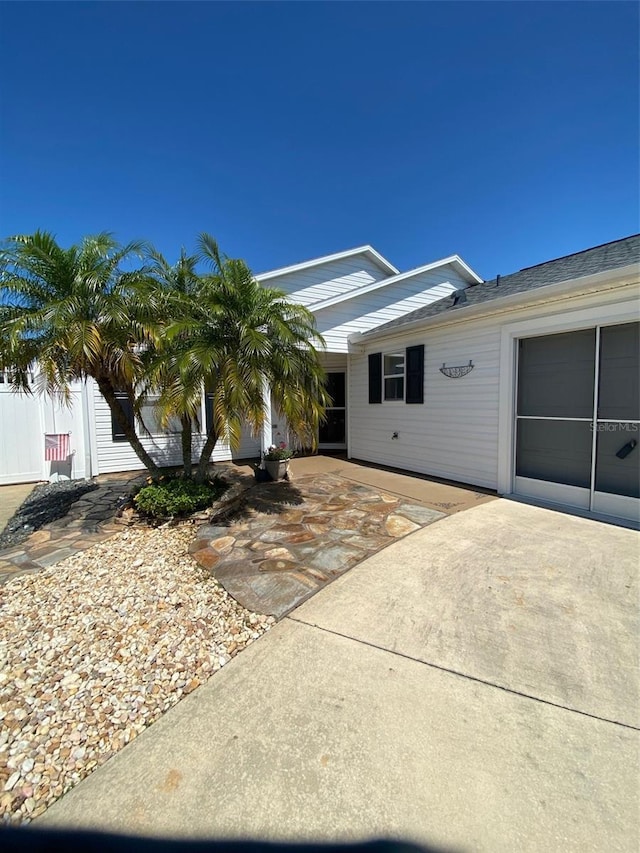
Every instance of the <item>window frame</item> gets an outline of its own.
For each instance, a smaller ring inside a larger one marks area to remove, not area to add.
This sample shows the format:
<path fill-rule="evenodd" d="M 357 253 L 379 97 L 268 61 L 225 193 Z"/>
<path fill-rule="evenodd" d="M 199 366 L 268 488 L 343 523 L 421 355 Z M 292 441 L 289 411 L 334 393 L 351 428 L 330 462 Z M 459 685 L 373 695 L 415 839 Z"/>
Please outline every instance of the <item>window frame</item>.
<path fill-rule="evenodd" d="M 386 403 L 399 403 L 405 401 L 406 391 L 406 365 L 407 359 L 405 348 L 401 352 L 397 351 L 382 351 L 382 401 Z M 402 380 L 402 395 L 397 397 L 387 397 L 386 383 L 387 379 Z M 385 365 L 387 357 L 402 358 L 402 373 L 386 373 Z"/>
<path fill-rule="evenodd" d="M 169 427 L 172 419 L 180 420 L 175 416 L 169 419 L 166 430 L 156 431 L 150 429 L 144 418 L 144 412 L 145 408 L 152 406 L 158 402 L 160 394 L 149 394 L 141 408 L 140 415 L 145 428 L 144 430 L 139 422 L 136 418 L 135 425 L 136 434 L 141 438 L 160 438 L 180 435 L 182 429 L 172 430 Z M 155 426 L 159 426 L 156 419 Z"/>

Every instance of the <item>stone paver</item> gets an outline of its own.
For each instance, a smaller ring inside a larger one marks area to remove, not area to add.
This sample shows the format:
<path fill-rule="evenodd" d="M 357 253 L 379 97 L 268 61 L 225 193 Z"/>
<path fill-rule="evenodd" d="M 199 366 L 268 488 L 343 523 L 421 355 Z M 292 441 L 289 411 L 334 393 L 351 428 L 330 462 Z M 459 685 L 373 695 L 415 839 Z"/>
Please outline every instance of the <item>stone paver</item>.
<path fill-rule="evenodd" d="M 273 517 L 254 543 L 246 533 L 257 518 L 243 520 L 248 528 L 222 555 L 225 543 L 210 548 L 210 540 L 229 535 L 229 521 L 200 527 L 193 555 L 204 568 L 224 576 L 228 591 L 254 609 L 268 601 L 274 603 L 274 615 L 282 614 L 369 554 L 440 517 L 495 499 L 492 495 L 467 487 L 333 457 L 319 455 L 294 459 L 290 465 L 295 483 L 288 487 L 291 504 L 287 510 L 277 492 L 278 484 L 264 484 L 254 490 L 250 512 Z M 121 528 L 116 516 L 136 484 L 146 477 L 145 471 L 101 475 L 98 479 L 99 488 L 83 495 L 63 517 L 34 532 L 25 543 L 0 551 L 0 584 L 20 574 L 32 573 L 107 539 Z M 332 501 L 322 499 L 322 512 L 295 502 L 301 498 L 296 490 L 313 481 L 330 483 L 334 477 L 332 488 L 339 488 Z M 254 487 L 252 468 L 219 462 L 214 467 L 230 481 L 236 493 Z M 263 554 L 256 570 L 257 553 L 279 545 L 286 545 L 297 568 L 293 570 L 281 556 Z M 281 597 L 275 594 L 277 584 L 266 574 L 288 572 L 287 580 L 280 579 Z M 33 486 L 2 487 L 3 496 L 12 489 L 25 498 Z M 393 513 L 389 505 L 394 501 L 403 506 L 402 512 Z M 359 509 L 354 505 L 358 499 L 363 504 Z M 249 563 L 242 549 L 251 555 Z"/>
<path fill-rule="evenodd" d="M 99 488 L 85 494 L 77 501 L 73 503 L 68 513 L 63 517 L 47 524 L 32 534 L 25 542 L 18 546 L 12 546 L 0 552 L 0 585 L 13 577 L 38 571 L 56 563 L 107 538 L 122 527 L 116 520 L 116 515 L 128 498 L 135 485 L 143 479 L 146 474 L 139 472 L 127 472 L 126 474 L 102 475 L 97 480 Z"/>
<path fill-rule="evenodd" d="M 407 501 L 378 489 L 353 482 L 335 474 L 326 473 L 298 477 L 294 481 L 255 485 L 246 491 L 239 504 L 228 516 L 225 522 L 200 527 L 189 549 L 195 560 L 212 574 L 245 607 L 280 618 L 320 589 L 367 557 L 403 537 L 444 517 L 444 513 Z"/>

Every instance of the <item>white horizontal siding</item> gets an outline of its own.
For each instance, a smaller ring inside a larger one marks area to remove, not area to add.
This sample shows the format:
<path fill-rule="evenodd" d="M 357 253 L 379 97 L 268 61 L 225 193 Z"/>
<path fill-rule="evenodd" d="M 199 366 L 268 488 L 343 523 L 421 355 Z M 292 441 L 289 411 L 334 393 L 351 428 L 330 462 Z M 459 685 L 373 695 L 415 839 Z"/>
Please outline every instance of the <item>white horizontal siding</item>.
<path fill-rule="evenodd" d="M 343 294 L 388 277 L 389 275 L 365 256 L 354 256 L 343 260 L 329 262 L 315 267 L 289 273 L 266 280 L 263 286 L 279 289 L 287 293 L 291 301 L 310 306 L 314 303 Z"/>
<path fill-rule="evenodd" d="M 355 458 L 495 489 L 497 473 L 497 450 L 500 334 L 498 327 L 482 327 L 476 324 L 475 328 L 466 327 L 457 334 L 445 331 L 419 334 L 400 343 L 395 339 L 369 345 L 364 354 L 351 354 L 349 380 L 350 455 Z M 425 343 L 424 386 L 424 404 L 407 404 L 399 402 L 368 403 L 368 352 L 384 352 L 419 343 Z M 442 365 L 466 365 L 472 358 L 475 370 L 462 379 L 449 379 L 439 372 Z M 394 432 L 398 433 L 398 439 L 391 438 Z"/>
<path fill-rule="evenodd" d="M 95 447 L 99 474 L 142 469 L 143 465 L 127 442 L 113 442 L 112 437 L 111 411 L 94 384 L 93 391 L 95 422 Z M 176 435 L 141 438 L 142 444 L 157 464 L 161 466 L 181 465 L 181 453 L 180 434 Z M 227 442 L 219 441 L 212 455 L 212 461 L 224 461 L 232 459 L 252 458 L 260 456 L 260 439 L 252 436 L 248 428 L 243 434 L 241 444 L 237 452 L 232 452 Z M 193 434 L 193 461 L 197 462 L 205 436 Z"/>
<path fill-rule="evenodd" d="M 318 311 L 316 315 L 317 327 L 325 339 L 328 350 L 336 352 L 348 352 L 348 337 L 357 332 L 364 332 L 404 315 L 451 294 L 454 290 L 466 288 L 469 284 L 450 267 L 446 267 L 420 274 L 380 288 Z"/>
<path fill-rule="evenodd" d="M 562 324 L 586 308 L 598 310 L 637 296 L 637 284 L 588 294 L 570 294 L 554 297 L 553 302 L 507 309 L 496 304 L 497 316 L 465 320 L 452 316 L 450 325 L 408 330 L 399 329 L 395 335 L 365 344 L 364 351 L 350 354 L 349 387 L 350 455 L 355 458 L 494 489 L 498 487 L 498 468 L 499 450 L 500 378 L 500 361 L 503 329 L 521 321 L 541 319 L 541 329 L 553 332 L 555 324 Z M 425 344 L 424 404 L 406 404 L 402 402 L 368 403 L 368 354 L 374 352 L 391 352 L 415 344 Z M 439 372 L 442 365 L 453 366 L 468 364 L 471 359 L 475 367 L 466 377 L 449 379 Z M 392 434 L 397 431 L 399 439 L 392 439 Z"/>
<path fill-rule="evenodd" d="M 326 352 L 328 353 L 322 353 L 320 358 L 322 365 L 326 371 L 333 371 L 346 370 L 347 368 L 348 354 Z"/>

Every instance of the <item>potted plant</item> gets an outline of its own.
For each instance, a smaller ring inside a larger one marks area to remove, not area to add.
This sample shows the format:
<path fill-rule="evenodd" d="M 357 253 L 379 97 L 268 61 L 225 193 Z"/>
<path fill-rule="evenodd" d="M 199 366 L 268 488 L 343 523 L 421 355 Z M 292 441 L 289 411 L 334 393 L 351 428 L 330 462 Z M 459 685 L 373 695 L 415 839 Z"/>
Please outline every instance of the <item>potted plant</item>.
<path fill-rule="evenodd" d="M 289 462 L 292 456 L 292 452 L 283 441 L 278 445 L 273 445 L 268 448 L 264 455 L 265 468 L 274 482 L 285 478 L 288 472 Z"/>

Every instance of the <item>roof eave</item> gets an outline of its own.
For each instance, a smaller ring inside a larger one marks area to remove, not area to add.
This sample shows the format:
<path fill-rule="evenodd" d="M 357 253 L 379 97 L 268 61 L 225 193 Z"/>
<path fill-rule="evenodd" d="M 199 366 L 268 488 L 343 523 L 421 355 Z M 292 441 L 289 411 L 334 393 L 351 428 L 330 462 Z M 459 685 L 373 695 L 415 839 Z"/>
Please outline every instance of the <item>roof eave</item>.
<path fill-rule="evenodd" d="M 383 330 L 373 329 L 363 333 L 356 333 L 348 337 L 349 344 L 358 345 L 385 338 L 414 332 L 418 329 L 463 322 L 469 319 L 473 319 L 494 313 L 499 313 L 528 304 L 547 301 L 550 295 L 560 295 L 574 291 L 594 289 L 604 283 L 619 283 L 630 277 L 640 278 L 640 265 L 635 263 L 627 266 L 575 278 L 483 302 L 477 305 L 467 305 L 431 317 L 421 318 Z"/>
<path fill-rule="evenodd" d="M 326 263 L 360 255 L 367 255 L 378 266 L 390 276 L 398 275 L 398 269 L 393 265 L 370 245 L 366 245 L 340 252 L 269 271 L 255 275 L 255 279 L 260 282 L 269 280 L 278 277 L 318 266 Z"/>

